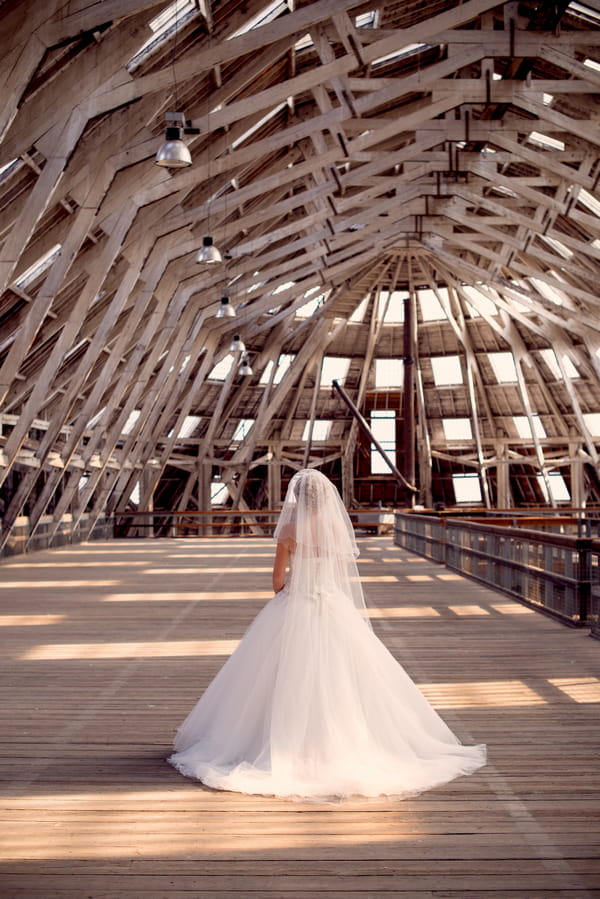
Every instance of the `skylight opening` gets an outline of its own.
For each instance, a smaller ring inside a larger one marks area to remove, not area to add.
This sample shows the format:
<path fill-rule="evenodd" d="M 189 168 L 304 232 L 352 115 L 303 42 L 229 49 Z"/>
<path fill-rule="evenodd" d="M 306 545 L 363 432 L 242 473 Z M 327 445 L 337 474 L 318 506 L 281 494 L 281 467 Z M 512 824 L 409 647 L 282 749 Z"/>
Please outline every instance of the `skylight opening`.
<path fill-rule="evenodd" d="M 600 25 L 600 13 L 584 3 L 576 2 L 574 0 L 568 5 L 567 10 L 575 16 L 582 18 L 596 25 Z"/>
<path fill-rule="evenodd" d="M 255 422 L 255 419 L 242 418 L 238 423 L 232 437 L 232 442 L 237 443 L 242 442 L 248 435 Z"/>
<path fill-rule="evenodd" d="M 550 471 L 546 473 L 550 484 L 550 489 L 552 493 L 552 498 L 557 502 L 571 502 L 571 497 L 566 482 L 562 474 Z M 541 492 L 546 502 L 550 502 L 550 498 L 548 494 L 548 489 L 544 477 L 538 472 L 536 479 Z"/>
<path fill-rule="evenodd" d="M 585 58 L 583 65 L 597 72 L 600 72 L 600 63 L 590 58 Z"/>
<path fill-rule="evenodd" d="M 322 361 L 320 387 L 331 387 L 332 381 L 337 380 L 343 383 L 347 376 L 350 365 L 351 359 L 342 357 L 331 357 L 325 356 Z"/>
<path fill-rule="evenodd" d="M 543 93 L 543 103 L 545 106 L 549 106 L 553 103 L 554 99 L 554 95 L 553 95 L 549 93 Z"/>
<path fill-rule="evenodd" d="M 370 415 L 370 424 L 373 434 L 395 465 L 396 445 L 396 412 L 392 410 L 371 410 Z M 371 443 L 371 474 L 389 474 L 391 469 L 374 445 Z"/>
<path fill-rule="evenodd" d="M 135 69 L 142 61 L 164 43 L 190 19 L 196 16 L 198 12 L 196 4 L 191 0 L 176 0 L 148 23 L 152 34 L 131 58 L 126 66 L 128 71 Z"/>
<path fill-rule="evenodd" d="M 229 373 L 234 362 L 234 358 L 232 354 L 227 354 L 214 366 L 208 376 L 208 380 L 224 381 Z"/>
<path fill-rule="evenodd" d="M 431 362 L 435 386 L 459 385 L 464 383 L 463 374 L 459 356 L 445 356 L 441 357 L 431 357 Z"/>
<path fill-rule="evenodd" d="M 61 244 L 56 244 L 44 254 L 32 265 L 21 274 L 14 282 L 17 287 L 24 290 L 40 276 L 46 269 L 50 267 L 60 252 L 61 248 Z"/>
<path fill-rule="evenodd" d="M 132 491 L 129 497 L 129 501 L 137 507 L 139 507 L 141 498 L 141 492 L 140 481 L 137 481 L 134 486 Z"/>
<path fill-rule="evenodd" d="M 308 33 L 298 40 L 294 46 L 294 49 L 297 53 L 314 47 L 314 43 L 310 35 Z"/>
<path fill-rule="evenodd" d="M 102 407 L 89 421 L 86 428 L 93 428 L 99 421 L 105 412 L 107 407 Z"/>
<path fill-rule="evenodd" d="M 487 354 L 498 383 L 510 383 L 518 381 L 516 365 L 512 352 L 497 352 Z"/>
<path fill-rule="evenodd" d="M 24 165 L 23 161 L 20 157 L 10 161 L 0 168 L 0 183 L 9 178 L 15 172 Z"/>
<path fill-rule="evenodd" d="M 310 318 L 320 307 L 324 300 L 324 295 L 322 294 L 312 299 L 311 299 L 296 310 L 295 313 L 296 317 L 303 318 Z"/>
<path fill-rule="evenodd" d="M 404 321 L 404 301 L 407 296 L 406 292 L 396 291 L 391 292 L 382 290 L 379 295 L 379 313 L 381 314 L 387 305 L 387 309 L 383 320 L 384 324 L 402 324 Z"/>
<path fill-rule="evenodd" d="M 312 442 L 319 441 L 324 441 L 328 439 L 332 423 L 332 420 L 320 420 L 316 419 L 313 424 L 312 435 Z M 310 420 L 307 420 L 303 431 L 302 440 L 306 442 L 309 438 L 310 432 Z"/>
<path fill-rule="evenodd" d="M 373 61 L 372 69 L 390 62 L 399 60 L 403 58 L 407 58 L 418 53 L 419 51 L 427 46 L 425 43 L 412 43 L 396 51 L 390 53 Z"/>
<path fill-rule="evenodd" d="M 185 418 L 177 435 L 177 439 L 184 439 L 192 437 L 202 420 L 201 416 L 193 415 L 187 415 Z M 172 436 L 172 431 L 168 436 Z"/>
<path fill-rule="evenodd" d="M 279 384 L 292 363 L 294 356 L 287 354 L 281 354 L 278 361 L 277 368 L 273 381 L 273 384 Z M 272 360 L 270 360 L 264 370 L 260 378 L 259 383 L 262 385 L 266 385 L 269 381 L 274 364 Z"/>
<path fill-rule="evenodd" d="M 571 250 L 558 240 L 547 235 L 540 235 L 541 240 L 546 243 L 560 254 L 564 259 L 571 259 L 573 256 L 573 251 Z"/>
<path fill-rule="evenodd" d="M 275 19 L 280 15 L 289 10 L 288 4 L 282 0 L 273 0 L 258 13 L 251 18 L 230 35 L 227 36 L 227 40 L 231 39 L 267 24 Z"/>
<path fill-rule="evenodd" d="M 449 441 L 456 440 L 471 440 L 473 436 L 472 431 L 472 426 L 470 418 L 443 418 L 442 423 L 445 439 Z"/>
<path fill-rule="evenodd" d="M 539 350 L 541 357 L 549 368 L 554 376 L 558 380 L 562 380 L 562 374 L 558 359 L 555 350 L 551 348 Z M 575 379 L 580 377 L 579 373 L 568 355 L 563 354 L 562 360 L 567 376 L 571 379 Z"/>
<path fill-rule="evenodd" d="M 138 419 L 141 413 L 141 410 L 134 409 L 129 415 L 122 429 L 122 434 L 126 435 L 130 434 L 133 430 Z"/>
<path fill-rule="evenodd" d="M 583 188 L 580 188 L 577 200 L 589 210 L 597 216 L 600 217 L 600 200 L 599 200 Z"/>
<path fill-rule="evenodd" d="M 532 433 L 528 417 L 526 416 L 513 416 L 513 421 L 520 438 L 527 439 L 532 438 L 535 433 L 535 437 L 542 438 L 547 437 L 545 429 L 538 414 L 535 412 L 532 416 L 534 434 Z"/>
<path fill-rule="evenodd" d="M 528 137 L 529 142 L 533 143 L 546 149 L 552 149 L 561 151 L 565 151 L 565 143 L 562 141 L 557 139 L 536 131 L 531 131 Z"/>
<path fill-rule="evenodd" d="M 375 359 L 375 389 L 402 389 L 404 376 L 403 363 L 402 359 L 394 359 L 387 358 L 383 359 Z"/>
<path fill-rule="evenodd" d="M 355 27 L 360 28 L 377 28 L 379 23 L 380 9 L 374 9 L 355 16 Z"/>
<path fill-rule="evenodd" d="M 563 305 L 566 298 L 561 291 L 541 280 L 530 276 L 529 281 L 541 295 L 556 305 L 561 306 Z"/>
<path fill-rule="evenodd" d="M 452 474 L 452 480 L 456 503 L 480 503 L 482 500 L 481 486 L 479 476 L 475 473 L 464 473 L 462 474 Z"/>
<path fill-rule="evenodd" d="M 419 289 L 417 294 L 421 310 L 421 314 L 423 322 L 442 321 L 447 319 L 446 313 L 434 291 L 430 289 Z"/>
<path fill-rule="evenodd" d="M 259 121 L 255 123 L 249 128 L 239 137 L 231 142 L 232 149 L 235 149 L 243 143 L 272 118 L 285 108 L 286 104 L 285 101 L 275 106 L 262 117 Z"/>

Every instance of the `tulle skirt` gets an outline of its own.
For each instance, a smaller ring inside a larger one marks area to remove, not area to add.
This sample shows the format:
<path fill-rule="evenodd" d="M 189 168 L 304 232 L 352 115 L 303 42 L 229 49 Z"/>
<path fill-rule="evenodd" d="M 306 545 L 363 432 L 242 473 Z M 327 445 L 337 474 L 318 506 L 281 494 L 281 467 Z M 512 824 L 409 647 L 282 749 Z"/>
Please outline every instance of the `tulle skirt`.
<path fill-rule="evenodd" d="M 183 774 L 216 789 L 286 797 L 411 796 L 474 771 L 486 763 L 485 745 L 463 746 L 344 595 L 335 590 L 304 597 L 293 596 L 285 587 L 260 612 L 237 647 L 179 729 L 170 763 Z"/>

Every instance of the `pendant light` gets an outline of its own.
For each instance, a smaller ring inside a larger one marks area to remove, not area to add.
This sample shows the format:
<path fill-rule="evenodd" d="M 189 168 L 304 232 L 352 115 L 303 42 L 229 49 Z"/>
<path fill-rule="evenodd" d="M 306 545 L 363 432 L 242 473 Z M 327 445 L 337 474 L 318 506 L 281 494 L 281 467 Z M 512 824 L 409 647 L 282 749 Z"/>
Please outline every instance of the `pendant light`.
<path fill-rule="evenodd" d="M 244 377 L 250 376 L 253 374 L 253 370 L 250 364 L 248 354 L 244 353 L 238 370 L 240 375 Z"/>
<path fill-rule="evenodd" d="M 245 345 L 241 339 L 240 335 L 235 335 L 231 343 L 230 348 L 230 352 L 239 352 L 244 353 L 246 349 Z"/>
<path fill-rule="evenodd" d="M 182 168 L 190 166 L 193 163 L 189 149 L 182 139 L 184 129 L 178 126 L 170 125 L 166 126 L 165 141 L 160 147 L 156 155 L 155 164 L 162 167 L 171 168 Z M 184 115 L 174 113 L 172 115 Z"/>
<path fill-rule="evenodd" d="M 236 313 L 235 308 L 230 304 L 230 300 L 228 296 L 223 296 L 220 301 L 220 304 L 215 314 L 215 318 L 220 318 L 235 317 Z"/>
<path fill-rule="evenodd" d="M 212 236 L 205 236 L 203 239 L 203 245 L 196 257 L 196 262 L 200 264 L 213 264 L 222 262 L 222 255 L 219 249 L 214 245 Z"/>

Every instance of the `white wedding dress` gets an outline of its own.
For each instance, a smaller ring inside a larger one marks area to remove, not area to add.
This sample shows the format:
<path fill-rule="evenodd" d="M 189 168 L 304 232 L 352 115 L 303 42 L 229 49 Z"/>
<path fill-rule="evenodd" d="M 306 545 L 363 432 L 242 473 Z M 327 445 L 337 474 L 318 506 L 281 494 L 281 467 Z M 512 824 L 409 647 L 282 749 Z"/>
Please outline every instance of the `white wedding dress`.
<path fill-rule="evenodd" d="M 198 779 L 209 787 L 252 794 L 322 798 L 377 795 L 410 796 L 474 771 L 485 764 L 485 746 L 463 746 L 373 632 L 365 610 L 354 559 L 355 547 L 351 526 L 334 486 L 320 472 L 310 470 L 298 473 L 292 481 L 276 533 L 279 540 L 292 533 L 293 559 L 287 584 L 259 613 L 240 643 L 181 726 L 169 761 L 184 775 Z"/>

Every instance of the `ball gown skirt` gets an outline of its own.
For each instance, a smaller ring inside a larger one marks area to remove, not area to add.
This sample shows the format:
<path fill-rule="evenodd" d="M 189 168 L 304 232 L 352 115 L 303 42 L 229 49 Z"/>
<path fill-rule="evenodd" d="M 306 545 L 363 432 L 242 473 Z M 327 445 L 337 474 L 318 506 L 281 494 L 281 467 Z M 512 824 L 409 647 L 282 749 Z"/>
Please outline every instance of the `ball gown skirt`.
<path fill-rule="evenodd" d="M 463 746 L 343 593 L 338 590 L 317 591 L 299 600 L 286 586 L 260 611 L 242 640 L 178 730 L 170 763 L 185 775 L 216 789 L 286 797 L 411 796 L 473 771 L 485 764 L 485 745 Z"/>

